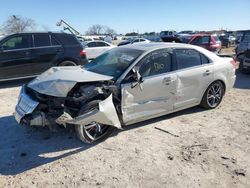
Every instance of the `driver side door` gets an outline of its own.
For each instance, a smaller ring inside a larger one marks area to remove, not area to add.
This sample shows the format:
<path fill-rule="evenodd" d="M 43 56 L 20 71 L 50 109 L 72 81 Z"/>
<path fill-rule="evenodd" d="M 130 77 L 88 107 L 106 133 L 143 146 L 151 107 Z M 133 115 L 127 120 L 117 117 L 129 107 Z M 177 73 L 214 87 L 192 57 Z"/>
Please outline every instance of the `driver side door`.
<path fill-rule="evenodd" d="M 152 52 L 145 57 L 137 64 L 135 68 L 139 70 L 139 74 L 141 75 L 142 79 L 140 82 L 133 80 L 130 75 L 135 73 L 131 71 L 124 80 L 122 86 L 121 84 L 122 102 L 121 107 L 122 111 L 123 121 L 126 124 L 130 124 L 145 120 L 162 115 L 166 114 L 173 110 L 175 100 L 176 88 L 176 82 L 177 78 L 176 73 L 172 72 L 173 68 L 172 63 L 172 54 L 168 49 L 163 49 Z"/>

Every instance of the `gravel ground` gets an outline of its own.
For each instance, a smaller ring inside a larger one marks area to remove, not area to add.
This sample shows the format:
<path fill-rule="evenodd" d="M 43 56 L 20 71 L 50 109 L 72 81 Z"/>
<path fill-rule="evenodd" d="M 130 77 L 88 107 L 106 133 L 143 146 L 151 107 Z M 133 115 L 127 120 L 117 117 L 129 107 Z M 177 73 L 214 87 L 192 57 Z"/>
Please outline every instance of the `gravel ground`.
<path fill-rule="evenodd" d="M 109 138 L 103 142 L 93 145 L 86 145 L 77 140 L 73 128 L 61 129 L 54 133 L 45 128 L 34 129 L 22 127 L 17 124 L 12 116 L 21 84 L 28 80 L 11 83 L 0 83 L 0 187 L 119 187 L 250 187 L 250 118 L 250 81 L 250 75 L 244 75 L 238 72 L 235 87 L 225 95 L 224 100 L 218 108 L 213 110 L 206 110 L 196 107 L 141 123 L 129 126 L 122 131 L 117 131 Z"/>

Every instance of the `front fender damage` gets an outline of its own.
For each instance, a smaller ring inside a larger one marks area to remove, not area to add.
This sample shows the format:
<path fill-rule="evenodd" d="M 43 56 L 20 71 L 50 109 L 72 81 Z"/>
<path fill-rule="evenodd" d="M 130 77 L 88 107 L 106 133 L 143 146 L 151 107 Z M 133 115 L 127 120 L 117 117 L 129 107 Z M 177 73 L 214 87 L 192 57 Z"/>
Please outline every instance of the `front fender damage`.
<path fill-rule="evenodd" d="M 56 120 L 56 122 L 63 125 L 70 124 L 85 125 L 95 122 L 102 124 L 113 126 L 118 128 L 121 129 L 121 124 L 119 120 L 118 115 L 115 108 L 114 104 L 112 100 L 112 94 L 104 100 L 99 103 L 99 109 L 95 109 L 91 111 L 81 115 L 74 118 L 73 118 L 68 114 L 66 112 Z"/>

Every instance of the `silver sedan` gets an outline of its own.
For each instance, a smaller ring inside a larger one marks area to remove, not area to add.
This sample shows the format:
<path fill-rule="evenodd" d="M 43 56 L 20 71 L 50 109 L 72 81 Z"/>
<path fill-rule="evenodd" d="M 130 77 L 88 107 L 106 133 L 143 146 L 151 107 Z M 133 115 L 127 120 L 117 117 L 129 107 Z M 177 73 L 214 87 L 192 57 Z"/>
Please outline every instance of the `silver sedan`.
<path fill-rule="evenodd" d="M 22 88 L 15 113 L 16 120 L 21 124 L 31 126 L 48 126 L 52 129 L 57 125 L 68 126 L 75 125 L 76 131 L 79 138 L 86 143 L 90 143 L 105 138 L 111 133 L 114 128 L 121 128 L 128 125 L 195 106 L 200 105 L 208 109 L 216 108 L 220 103 L 226 91 L 233 87 L 235 80 L 235 61 L 230 58 L 222 58 L 207 50 L 199 47 L 186 44 L 164 43 L 149 43 L 147 44 L 138 44 L 115 48 L 106 52 L 95 59 L 84 67 L 56 67 L 52 68 L 38 77 Z"/>

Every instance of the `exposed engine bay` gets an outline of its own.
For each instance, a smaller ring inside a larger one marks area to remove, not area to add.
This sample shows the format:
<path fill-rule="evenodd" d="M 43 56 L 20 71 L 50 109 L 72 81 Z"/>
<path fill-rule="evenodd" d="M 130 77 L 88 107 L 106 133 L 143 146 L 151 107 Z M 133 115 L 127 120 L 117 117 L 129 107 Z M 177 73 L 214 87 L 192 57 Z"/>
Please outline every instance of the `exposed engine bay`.
<path fill-rule="evenodd" d="M 34 100 L 39 102 L 36 108 L 33 112 L 26 115 L 22 118 L 21 123 L 33 126 L 48 126 L 53 129 L 56 124 L 60 124 L 64 126 L 71 124 L 90 123 L 94 121 L 102 123 L 120 128 L 121 127 L 120 122 L 121 118 L 120 101 L 120 95 L 119 90 L 114 84 L 113 86 L 113 81 L 109 80 L 109 81 L 98 82 L 84 83 L 77 83 L 69 93 L 66 97 L 57 97 L 41 94 L 27 86 L 23 86 L 23 92 L 29 96 Z M 81 119 L 85 119 L 85 121 L 79 119 L 79 113 L 84 106 L 88 103 L 94 100 L 101 100 L 97 111 L 95 108 L 95 112 L 88 114 L 83 117 L 83 114 Z M 105 99 L 107 101 L 105 104 Z"/>

